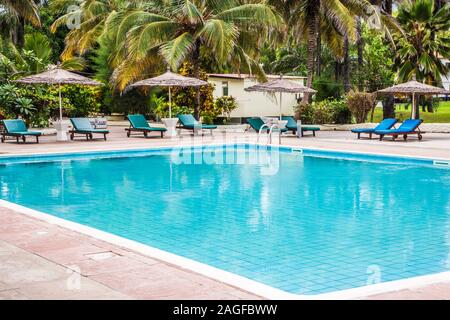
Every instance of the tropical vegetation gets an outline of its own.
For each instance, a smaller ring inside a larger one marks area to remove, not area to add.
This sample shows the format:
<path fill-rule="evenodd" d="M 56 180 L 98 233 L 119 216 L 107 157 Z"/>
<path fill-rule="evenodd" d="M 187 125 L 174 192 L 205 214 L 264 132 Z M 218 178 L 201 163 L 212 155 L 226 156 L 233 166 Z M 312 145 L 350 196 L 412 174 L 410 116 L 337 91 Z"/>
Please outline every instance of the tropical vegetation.
<path fill-rule="evenodd" d="M 104 88 L 96 89 L 68 86 L 64 88 L 65 114 L 119 113 L 140 112 L 152 117 L 165 117 L 168 109 L 167 89 L 127 90 L 128 85 L 136 81 L 160 74 L 169 68 L 184 75 L 207 79 L 207 73 L 227 72 L 232 73 L 251 73 L 263 81 L 268 73 L 279 73 L 305 76 L 307 85 L 319 91 L 313 98 L 306 95 L 301 105 L 294 107 L 305 122 L 325 122 L 344 123 L 354 121 L 365 121 L 375 114 L 376 120 L 381 111 L 373 104 L 368 112 L 354 109 L 349 102 L 397 82 L 407 81 L 415 77 L 420 81 L 440 86 L 442 77 L 449 73 L 449 66 L 442 61 L 450 58 L 450 5 L 441 0 L 236 0 L 54 0 L 43 1 L 23 0 L 0 0 L 0 116 L 19 116 L 36 125 L 47 125 L 50 118 L 57 114 L 57 97 L 54 88 L 42 86 L 18 86 L 11 81 L 23 76 L 41 72 L 61 62 L 64 68 L 74 70 L 104 83 Z M 173 90 L 174 96 L 172 108 L 174 112 L 192 112 L 197 118 L 202 117 L 205 122 L 214 122 L 220 116 L 227 117 L 236 104 L 232 97 L 214 99 L 212 86 L 198 89 L 178 88 Z M 382 97 L 382 117 L 395 116 L 394 97 Z M 423 97 L 416 100 L 423 105 L 421 112 L 436 112 L 433 101 Z"/>

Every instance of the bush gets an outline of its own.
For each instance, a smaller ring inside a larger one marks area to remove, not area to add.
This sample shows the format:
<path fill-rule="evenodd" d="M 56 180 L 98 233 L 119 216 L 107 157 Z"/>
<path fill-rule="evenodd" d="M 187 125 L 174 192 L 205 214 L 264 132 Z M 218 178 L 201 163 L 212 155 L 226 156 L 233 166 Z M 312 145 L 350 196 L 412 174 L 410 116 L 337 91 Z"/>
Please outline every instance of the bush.
<path fill-rule="evenodd" d="M 221 115 L 223 115 L 228 119 L 229 119 L 231 112 L 237 108 L 238 106 L 234 97 L 230 96 L 224 96 L 217 98 L 214 102 L 214 109 L 210 110 L 209 113 L 207 113 L 203 112 L 202 115 L 204 118 L 205 123 L 213 123 L 216 118 Z M 209 116 L 209 122 L 206 121 Z"/>
<path fill-rule="evenodd" d="M 100 110 L 102 98 L 102 92 L 100 88 L 94 87 L 83 86 L 75 85 L 67 85 L 62 87 L 62 96 L 69 101 L 69 105 L 65 105 L 63 110 L 65 115 L 69 117 L 86 117 L 93 114 L 97 114 Z"/>
<path fill-rule="evenodd" d="M 318 102 L 314 102 L 310 104 L 299 104 L 297 107 L 296 114 L 299 119 L 301 119 L 302 123 L 311 124 L 324 124 L 335 123 L 340 124 L 351 123 L 351 114 L 344 100 L 330 99 L 326 99 Z"/>
<path fill-rule="evenodd" d="M 346 97 L 346 101 L 348 106 L 357 123 L 362 123 L 366 121 L 369 112 L 374 107 L 376 102 L 376 98 L 374 94 L 362 92 L 350 91 Z"/>
<path fill-rule="evenodd" d="M 352 121 L 352 115 L 350 110 L 345 100 L 332 100 L 331 103 L 333 107 L 333 122 L 336 124 L 350 124 Z"/>
<path fill-rule="evenodd" d="M 155 106 L 153 110 L 153 112 L 157 117 L 162 118 L 168 118 L 169 116 L 169 102 L 165 99 L 166 98 L 162 96 L 160 97 L 152 97 L 152 102 Z M 184 114 L 189 114 L 193 113 L 193 108 L 189 108 L 185 106 L 179 106 L 172 101 L 171 112 L 172 110 L 172 117 L 176 117 L 177 115 Z"/>
<path fill-rule="evenodd" d="M 23 86 L 19 87 L 9 84 L 0 85 L 0 115 L 5 118 L 14 118 L 21 117 L 28 121 L 27 123 L 37 127 L 48 127 L 50 118 L 59 118 L 59 93 L 58 88 L 50 86 Z M 62 87 L 63 107 L 63 115 L 70 117 L 82 117 L 97 113 L 100 107 L 101 95 L 101 90 L 97 88 L 70 85 Z"/>

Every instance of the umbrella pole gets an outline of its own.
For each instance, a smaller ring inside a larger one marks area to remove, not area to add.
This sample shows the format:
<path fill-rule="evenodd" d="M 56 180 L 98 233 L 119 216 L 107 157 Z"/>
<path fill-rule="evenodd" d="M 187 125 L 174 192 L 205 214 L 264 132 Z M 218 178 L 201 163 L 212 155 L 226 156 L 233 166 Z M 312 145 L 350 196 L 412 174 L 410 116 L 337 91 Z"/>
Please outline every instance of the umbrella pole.
<path fill-rule="evenodd" d="M 280 92 L 280 98 L 279 113 L 279 120 L 282 120 L 282 92 Z"/>
<path fill-rule="evenodd" d="M 172 105 L 171 92 L 171 88 L 169 85 L 169 118 L 172 118 L 172 111 L 171 109 Z"/>
<path fill-rule="evenodd" d="M 412 94 L 412 112 L 411 119 L 415 119 L 416 113 L 415 95 L 414 91 Z"/>
<path fill-rule="evenodd" d="M 59 91 L 59 110 L 60 122 L 62 122 L 62 102 L 61 89 L 61 85 L 58 85 Z"/>

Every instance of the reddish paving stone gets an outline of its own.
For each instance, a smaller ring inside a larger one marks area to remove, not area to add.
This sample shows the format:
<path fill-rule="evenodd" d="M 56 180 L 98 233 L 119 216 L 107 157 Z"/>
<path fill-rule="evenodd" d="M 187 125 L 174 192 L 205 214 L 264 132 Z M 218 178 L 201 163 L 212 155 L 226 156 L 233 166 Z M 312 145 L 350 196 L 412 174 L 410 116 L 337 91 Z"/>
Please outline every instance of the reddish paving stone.
<path fill-rule="evenodd" d="M 131 272 L 138 269 L 145 268 L 150 265 L 139 261 L 131 259 L 127 257 L 120 256 L 116 256 L 107 259 L 98 261 L 90 259 L 78 262 L 75 267 L 79 268 L 81 274 L 85 276 L 90 276 L 102 274 L 119 273 L 124 273 Z M 153 260 L 153 264 L 160 263 Z"/>
<path fill-rule="evenodd" d="M 105 252 L 105 249 L 89 244 L 83 243 L 79 245 L 74 247 L 55 249 L 57 250 L 50 250 L 40 251 L 39 255 L 47 259 L 55 262 L 62 265 L 69 266 L 76 264 L 78 265 L 82 262 L 89 259 L 86 255 L 91 254 Z"/>
<path fill-rule="evenodd" d="M 379 300 L 443 300 L 450 300 L 450 283 L 439 283 L 413 289 L 403 290 L 379 294 L 368 297 L 368 299 Z"/>

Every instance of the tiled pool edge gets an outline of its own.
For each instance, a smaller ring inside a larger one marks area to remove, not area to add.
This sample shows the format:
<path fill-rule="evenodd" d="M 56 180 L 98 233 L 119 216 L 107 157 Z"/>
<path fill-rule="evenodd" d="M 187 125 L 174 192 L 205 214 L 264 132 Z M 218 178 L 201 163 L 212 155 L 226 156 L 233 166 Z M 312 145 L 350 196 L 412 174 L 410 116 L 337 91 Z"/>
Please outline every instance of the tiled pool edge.
<path fill-rule="evenodd" d="M 450 271 L 404 279 L 381 283 L 355 288 L 315 295 L 298 295 L 286 292 L 247 278 L 183 257 L 109 233 L 74 222 L 60 218 L 4 200 L 0 200 L 0 206 L 39 220 L 52 224 L 122 247 L 176 266 L 182 269 L 188 270 L 232 286 L 253 294 L 272 300 L 310 300 L 333 299 L 362 299 L 373 295 L 397 291 L 407 289 L 412 289 L 428 285 L 439 283 L 450 283 Z"/>
<path fill-rule="evenodd" d="M 190 149 L 193 151 L 206 150 L 212 148 L 227 148 L 231 147 L 238 148 L 254 148 L 263 147 L 276 148 L 280 151 L 285 152 L 293 152 L 300 151 L 300 154 L 311 156 L 318 156 L 337 157 L 352 160 L 362 160 L 366 159 L 377 160 L 401 162 L 413 162 L 420 165 L 433 164 L 433 161 L 440 161 L 449 162 L 450 158 L 436 157 L 416 156 L 392 153 L 380 153 L 364 151 L 350 151 L 339 149 L 312 147 L 305 147 L 287 144 L 282 145 L 257 143 L 248 142 L 218 143 L 186 144 L 168 145 L 157 145 L 133 148 L 126 147 L 68 151 L 56 152 L 41 152 L 32 154 L 22 153 L 18 153 L 0 154 L 0 162 L 5 161 L 23 159 L 23 161 L 31 161 L 34 159 L 42 158 L 50 160 L 54 158 L 69 156 L 73 156 L 118 155 L 122 154 L 124 155 L 132 153 L 142 154 L 161 151 L 168 151 L 184 149 Z"/>

